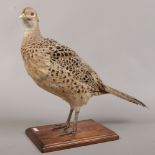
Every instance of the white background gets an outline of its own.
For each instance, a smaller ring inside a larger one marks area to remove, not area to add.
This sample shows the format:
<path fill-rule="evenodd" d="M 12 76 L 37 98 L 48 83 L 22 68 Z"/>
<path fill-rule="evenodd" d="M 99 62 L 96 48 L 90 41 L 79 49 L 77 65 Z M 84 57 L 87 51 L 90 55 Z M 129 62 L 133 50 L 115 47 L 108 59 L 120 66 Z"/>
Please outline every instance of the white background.
<path fill-rule="evenodd" d="M 111 154 L 127 155 L 155 155 L 155 149 L 155 82 L 155 0 L 59 0 L 1 0 L 0 3 L 0 154 L 7 155 L 36 155 L 41 154 L 24 134 L 25 129 L 29 127 L 63 122 L 66 120 L 69 110 L 69 106 L 61 99 L 40 89 L 27 74 L 24 67 L 20 52 L 20 47 L 24 30 L 22 23 L 18 18 L 21 11 L 25 6 L 30 6 L 36 9 L 40 17 L 40 25 L 42 33 L 47 37 L 55 39 L 64 44 L 72 48 L 94 68 L 103 80 L 106 83 L 131 95 L 136 97 L 144 102 L 149 108 L 149 110 L 135 105 L 111 95 L 95 97 L 90 100 L 87 106 L 83 107 L 80 114 L 80 119 L 93 119 L 103 124 L 116 132 L 120 135 L 120 140 L 113 142 L 103 143 L 51 153 L 55 155 L 84 154 L 94 155 L 100 154 L 113 155 Z"/>

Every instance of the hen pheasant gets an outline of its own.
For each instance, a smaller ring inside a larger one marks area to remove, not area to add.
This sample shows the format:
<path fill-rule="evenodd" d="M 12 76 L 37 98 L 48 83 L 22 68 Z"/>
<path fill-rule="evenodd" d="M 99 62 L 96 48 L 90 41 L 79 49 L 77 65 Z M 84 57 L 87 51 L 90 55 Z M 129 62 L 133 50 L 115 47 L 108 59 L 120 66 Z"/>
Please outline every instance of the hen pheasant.
<path fill-rule="evenodd" d="M 47 91 L 60 97 L 69 103 L 70 107 L 70 112 L 67 121 L 64 125 L 55 127 L 58 128 L 65 128 L 64 133 L 69 134 L 76 133 L 77 129 L 77 123 L 80 109 L 83 105 L 87 104 L 88 100 L 93 96 L 107 94 L 112 94 L 136 104 L 141 106 L 146 107 L 146 105 L 140 101 L 135 98 L 117 90 L 103 83 L 95 71 L 86 63 L 79 57 L 77 53 L 68 47 L 63 45 L 52 39 L 44 38 L 41 34 L 39 27 L 39 19 L 37 14 L 35 10 L 27 6 L 22 12 L 20 16 L 24 24 L 25 28 L 24 36 L 21 48 L 21 53 L 24 61 L 25 67 L 28 73 L 36 83 L 39 86 Z M 73 125 L 71 128 L 70 122 L 73 111 L 75 111 L 75 115 Z"/>

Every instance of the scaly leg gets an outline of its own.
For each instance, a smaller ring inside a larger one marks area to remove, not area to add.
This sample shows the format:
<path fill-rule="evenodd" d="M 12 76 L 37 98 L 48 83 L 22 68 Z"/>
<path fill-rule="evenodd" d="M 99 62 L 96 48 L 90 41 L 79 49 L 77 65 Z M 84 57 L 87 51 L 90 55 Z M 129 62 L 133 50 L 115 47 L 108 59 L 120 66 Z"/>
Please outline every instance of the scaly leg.
<path fill-rule="evenodd" d="M 70 111 L 66 124 L 67 128 L 71 127 L 70 126 L 70 123 L 73 111 L 75 110 L 71 108 Z"/>
<path fill-rule="evenodd" d="M 74 109 L 71 108 L 66 122 L 65 124 L 56 124 L 54 128 L 51 129 L 53 130 L 60 129 L 64 128 L 65 130 L 69 128 L 70 126 L 70 122 L 72 115 L 72 114 L 74 110 Z"/>
<path fill-rule="evenodd" d="M 75 115 L 74 119 L 73 126 L 72 128 L 67 128 L 69 129 L 63 131 L 65 132 L 60 136 L 71 135 L 69 134 L 75 135 L 77 131 L 77 124 L 80 111 L 79 107 L 78 109 L 75 109 Z"/>

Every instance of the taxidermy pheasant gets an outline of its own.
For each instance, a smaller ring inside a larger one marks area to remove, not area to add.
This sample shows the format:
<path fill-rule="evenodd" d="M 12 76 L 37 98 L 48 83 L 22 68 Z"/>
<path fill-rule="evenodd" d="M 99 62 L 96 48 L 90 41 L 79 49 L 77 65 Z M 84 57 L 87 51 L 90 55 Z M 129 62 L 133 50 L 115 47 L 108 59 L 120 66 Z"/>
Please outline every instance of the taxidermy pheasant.
<path fill-rule="evenodd" d="M 22 44 L 21 49 L 21 53 L 24 61 L 25 67 L 28 73 L 36 83 L 39 86 L 45 90 L 60 97 L 69 103 L 70 107 L 70 112 L 66 123 L 60 126 L 56 126 L 56 129 L 64 128 L 64 134 L 75 134 L 77 131 L 77 123 L 80 110 L 82 106 L 87 104 L 88 100 L 93 96 L 108 94 L 112 94 L 133 103 L 146 107 L 146 105 L 140 101 L 135 98 L 113 88 L 103 83 L 95 71 L 86 63 L 79 57 L 77 53 L 68 47 L 63 45 L 52 39 L 44 38 L 41 33 L 39 27 L 39 18 L 36 11 L 30 7 L 26 7 L 22 12 L 20 16 L 25 26 L 25 30 Z M 75 111 L 75 116 L 74 121 L 72 126 L 70 122 L 73 111 Z"/>

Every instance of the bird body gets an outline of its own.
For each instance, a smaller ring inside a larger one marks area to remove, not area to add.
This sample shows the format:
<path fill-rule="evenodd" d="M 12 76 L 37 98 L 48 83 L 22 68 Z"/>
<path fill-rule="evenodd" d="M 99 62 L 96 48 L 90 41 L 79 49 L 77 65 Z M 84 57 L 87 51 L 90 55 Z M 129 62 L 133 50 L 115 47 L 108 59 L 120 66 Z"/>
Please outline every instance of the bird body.
<path fill-rule="evenodd" d="M 83 105 L 87 103 L 88 99 L 94 94 L 96 93 L 95 90 L 95 85 L 93 89 L 93 87 L 94 81 L 87 81 L 88 76 L 92 76 L 88 74 L 93 69 L 89 68 L 88 68 L 86 64 L 82 62 L 79 56 L 72 50 L 65 46 L 60 45 L 60 44 L 53 40 L 45 38 L 39 37 L 38 39 L 28 35 L 24 40 L 22 46 L 22 50 L 21 50 L 25 64 L 25 67 L 28 73 L 37 84 L 42 88 L 64 99 L 69 103 L 71 107 L 75 108 Z M 100 92 L 99 91 L 96 85 L 96 91 Z M 83 72 L 80 72 L 81 68 Z M 87 73 L 88 75 L 86 76 Z"/>
<path fill-rule="evenodd" d="M 86 63 L 81 59 L 75 51 L 64 45 L 63 45 L 52 39 L 45 38 L 41 35 L 39 27 L 39 19 L 37 14 L 35 10 L 27 6 L 22 12 L 21 17 L 23 20 L 25 27 L 25 31 L 21 49 L 21 51 L 26 69 L 28 73 L 36 83 L 39 86 L 45 90 L 60 97 L 69 103 L 71 108 L 69 116 L 66 124 L 69 126 L 71 114 L 75 109 L 75 124 L 76 125 L 79 113 L 81 106 L 87 104 L 89 99 L 93 96 L 104 94 L 108 94 L 109 93 L 117 96 L 139 105 L 146 106 L 142 102 L 130 96 L 115 89 L 104 84 L 95 71 Z M 73 131 L 75 132 L 77 127 L 75 126 Z"/>

